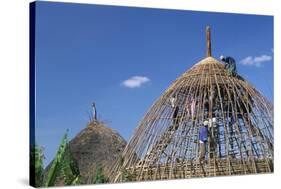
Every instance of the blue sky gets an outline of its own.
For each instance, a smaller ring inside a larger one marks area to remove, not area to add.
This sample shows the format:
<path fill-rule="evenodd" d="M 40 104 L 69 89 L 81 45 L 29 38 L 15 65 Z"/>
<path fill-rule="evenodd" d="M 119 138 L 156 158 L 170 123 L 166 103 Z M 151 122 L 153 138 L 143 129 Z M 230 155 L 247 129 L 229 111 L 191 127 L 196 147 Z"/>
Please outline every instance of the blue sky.
<path fill-rule="evenodd" d="M 220 55 L 229 55 L 236 59 L 239 74 L 248 80 L 270 100 L 273 101 L 273 17 L 266 16 L 214 13 L 188 11 L 89 5 L 85 4 L 73 4 L 42 2 L 37 2 L 36 19 L 36 142 L 44 148 L 46 166 L 54 156 L 60 141 L 65 131 L 69 129 L 69 139 L 73 138 L 78 132 L 84 128 L 89 120 L 88 114 L 91 110 L 92 101 L 96 102 L 99 118 L 121 134 L 127 141 L 138 123 L 152 104 L 173 81 L 197 62 L 205 57 L 205 29 L 206 25 L 211 25 L 213 57 L 218 59 Z"/>

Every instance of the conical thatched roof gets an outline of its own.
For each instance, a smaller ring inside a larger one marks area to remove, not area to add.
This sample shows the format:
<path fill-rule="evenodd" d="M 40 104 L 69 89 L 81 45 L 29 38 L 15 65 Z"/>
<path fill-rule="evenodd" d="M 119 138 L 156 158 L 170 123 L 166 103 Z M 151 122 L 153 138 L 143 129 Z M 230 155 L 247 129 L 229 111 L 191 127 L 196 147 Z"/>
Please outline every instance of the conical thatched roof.
<path fill-rule="evenodd" d="M 79 170 L 82 177 L 82 182 L 89 184 L 93 182 L 93 178 L 95 174 L 98 167 L 102 167 L 103 173 L 107 178 L 110 169 L 111 169 L 113 164 L 117 161 L 127 142 L 115 131 L 107 127 L 104 123 L 94 120 L 74 138 L 69 143 L 71 153 L 78 164 Z"/>
<path fill-rule="evenodd" d="M 93 120 L 68 143 L 66 152 L 64 156 L 63 161 L 72 161 L 76 164 L 75 168 L 77 167 L 79 174 L 80 174 L 81 184 L 92 184 L 97 170 L 102 170 L 102 173 L 107 179 L 109 175 L 109 172 L 113 165 L 120 157 L 121 153 L 126 145 L 126 141 L 115 131 L 108 127 L 103 123 L 97 120 Z M 58 172 L 55 179 L 54 184 L 56 186 L 61 186 L 65 185 L 64 173 Z M 49 170 L 53 162 L 52 160 L 45 170 L 44 177 L 46 177 Z"/>
<path fill-rule="evenodd" d="M 258 91 L 249 83 L 240 76 L 233 76 L 228 73 L 223 64 L 211 56 L 209 28 L 207 31 L 208 44 L 207 57 L 197 63 L 174 81 L 152 106 L 138 126 L 134 134 L 122 154 L 124 161 L 114 166 L 111 177 L 112 182 L 124 181 L 124 170 L 131 175 L 131 180 L 148 180 L 161 179 L 184 178 L 207 176 L 243 174 L 269 172 L 273 172 L 273 105 Z M 206 153 L 204 157 L 205 161 L 199 160 L 200 152 L 199 131 L 204 121 L 208 120 L 208 140 L 206 144 Z"/>

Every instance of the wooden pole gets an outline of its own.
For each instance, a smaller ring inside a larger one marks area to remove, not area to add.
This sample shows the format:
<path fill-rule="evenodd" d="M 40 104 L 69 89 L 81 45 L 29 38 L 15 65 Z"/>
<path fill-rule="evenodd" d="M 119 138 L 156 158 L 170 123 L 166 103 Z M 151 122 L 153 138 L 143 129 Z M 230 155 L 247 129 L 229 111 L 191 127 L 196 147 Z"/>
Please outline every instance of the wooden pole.
<path fill-rule="evenodd" d="M 207 52 L 206 56 L 208 57 L 212 56 L 211 49 L 211 33 L 210 28 L 208 25 L 206 28 L 206 32 L 207 46 Z"/>

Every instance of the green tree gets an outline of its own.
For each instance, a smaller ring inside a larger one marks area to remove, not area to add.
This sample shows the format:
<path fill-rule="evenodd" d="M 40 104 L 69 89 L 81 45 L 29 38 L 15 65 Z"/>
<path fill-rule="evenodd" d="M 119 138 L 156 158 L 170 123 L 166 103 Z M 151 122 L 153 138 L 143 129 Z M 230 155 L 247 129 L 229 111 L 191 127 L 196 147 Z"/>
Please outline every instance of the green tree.
<path fill-rule="evenodd" d="M 44 169 L 43 162 L 44 157 L 43 152 L 43 148 L 35 144 L 35 146 L 33 147 L 31 147 L 31 155 L 30 153 L 31 158 L 30 167 L 31 165 L 31 170 L 35 171 L 34 172 L 34 185 L 35 187 L 39 187 L 42 186 L 43 182 L 43 173 Z"/>
<path fill-rule="evenodd" d="M 58 149 L 55 157 L 52 163 L 51 164 L 46 176 L 44 183 L 44 186 L 54 186 L 56 181 L 59 180 L 63 180 L 64 185 L 74 185 L 79 184 L 81 183 L 81 179 L 79 170 L 77 162 L 74 159 L 69 149 L 68 139 L 67 138 L 68 130 L 67 130 L 62 139 L 60 145 Z"/>
<path fill-rule="evenodd" d="M 65 186 L 66 185 L 74 185 L 81 184 L 81 179 L 79 169 L 77 162 L 73 157 L 69 149 L 69 145 L 67 145 L 64 155 L 64 158 L 61 164 L 60 172 L 59 176 L 63 178 Z"/>

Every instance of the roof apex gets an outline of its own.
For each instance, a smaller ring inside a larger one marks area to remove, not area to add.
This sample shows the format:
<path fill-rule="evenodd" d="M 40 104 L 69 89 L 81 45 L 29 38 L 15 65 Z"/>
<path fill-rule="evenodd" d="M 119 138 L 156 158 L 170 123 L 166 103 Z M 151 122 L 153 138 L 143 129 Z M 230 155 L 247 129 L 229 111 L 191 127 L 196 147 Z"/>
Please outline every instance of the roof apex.
<path fill-rule="evenodd" d="M 213 57 L 212 56 L 208 56 L 210 57 L 207 57 L 201 60 L 197 63 L 193 66 L 195 66 L 195 65 L 210 64 L 222 64 L 222 63 Z"/>

